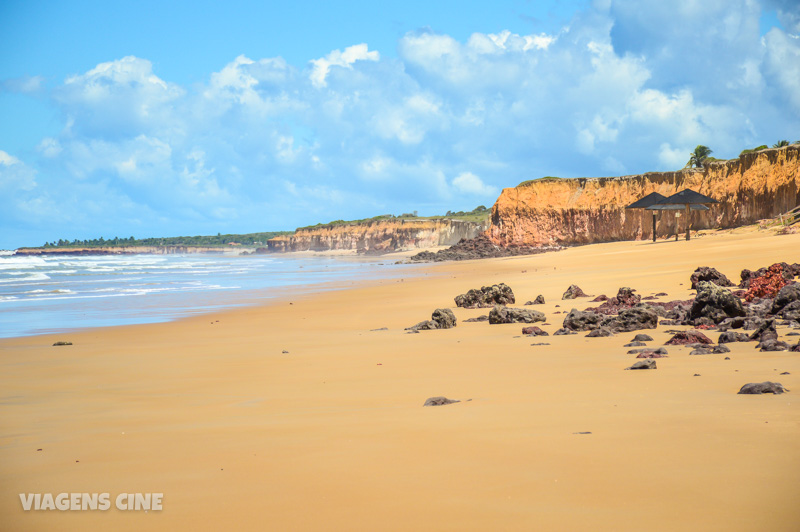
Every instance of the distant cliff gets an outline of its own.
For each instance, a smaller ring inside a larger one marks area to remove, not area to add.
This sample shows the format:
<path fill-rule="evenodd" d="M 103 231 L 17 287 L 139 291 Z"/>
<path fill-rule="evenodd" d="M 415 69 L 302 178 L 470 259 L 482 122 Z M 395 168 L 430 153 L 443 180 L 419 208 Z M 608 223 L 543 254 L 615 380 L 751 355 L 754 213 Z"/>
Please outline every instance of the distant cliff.
<path fill-rule="evenodd" d="M 271 252 L 353 250 L 365 253 L 381 253 L 409 249 L 425 248 L 456 244 L 461 238 L 473 238 L 485 230 L 486 226 L 472 222 L 444 219 L 420 220 L 392 219 L 350 224 L 340 224 L 298 229 L 293 235 L 279 236 L 268 241 L 266 251 Z"/>
<path fill-rule="evenodd" d="M 706 168 L 609 178 L 546 179 L 531 181 L 503 191 L 492 209 L 489 236 L 493 242 L 502 245 L 578 244 L 596 242 L 652 238 L 652 213 L 641 209 L 626 210 L 625 206 L 652 192 L 669 196 L 687 187 L 720 201 L 706 212 L 693 212 L 692 229 L 734 227 L 754 223 L 760 219 L 771 218 L 796 206 L 800 201 L 800 145 L 791 146 L 750 153 L 733 160 L 708 163 Z M 663 212 L 658 215 L 657 236 L 665 236 L 675 231 L 675 213 Z M 682 218 L 677 228 L 682 231 L 686 227 Z"/>

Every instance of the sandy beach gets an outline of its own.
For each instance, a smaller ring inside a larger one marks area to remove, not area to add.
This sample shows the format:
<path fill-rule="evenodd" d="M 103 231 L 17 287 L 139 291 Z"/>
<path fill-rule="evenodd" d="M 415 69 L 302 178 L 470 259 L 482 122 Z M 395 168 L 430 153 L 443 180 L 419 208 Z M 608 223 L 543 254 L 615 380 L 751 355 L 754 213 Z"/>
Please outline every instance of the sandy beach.
<path fill-rule="evenodd" d="M 693 298 L 688 276 L 699 266 L 714 266 L 736 283 L 743 268 L 756 269 L 779 261 L 800 262 L 800 237 L 743 228 L 704 234 L 690 241 L 624 242 L 589 245 L 541 255 L 428 265 L 421 276 L 372 282 L 339 291 L 273 301 L 265 305 L 163 323 L 0 340 L 0 530 L 155 530 L 462 531 L 466 530 L 791 531 L 800 527 L 800 352 L 759 352 L 753 343 L 732 343 L 728 354 L 689 356 L 690 347 L 671 346 L 655 371 L 623 371 L 636 360 L 624 346 L 637 332 L 602 338 L 552 335 L 570 309 L 595 306 L 586 298 L 563 302 L 560 295 L 573 283 L 590 295 L 614 295 L 624 285 L 644 296 L 666 291 L 659 301 Z M 510 285 L 519 305 L 542 294 L 549 337 L 521 337 L 519 324 L 495 325 L 462 321 L 489 311 L 454 308 L 453 297 L 470 289 L 502 282 Z M 23 511 L 19 493 L 63 493 L 164 493 L 162 511 L 76 511 Z M 405 330 L 441 307 L 452 307 L 460 323 L 453 329 L 408 334 Z M 736 395 L 743 383 L 779 381 L 791 392 L 781 395 Z M 689 328 L 660 326 L 648 332 L 658 347 L 672 336 L 665 330 Z M 426 398 L 443 395 L 463 402 L 424 409 Z M 798 343 L 787 327 L 778 328 L 782 340 Z M 55 341 L 70 341 L 73 346 L 53 347 Z"/>

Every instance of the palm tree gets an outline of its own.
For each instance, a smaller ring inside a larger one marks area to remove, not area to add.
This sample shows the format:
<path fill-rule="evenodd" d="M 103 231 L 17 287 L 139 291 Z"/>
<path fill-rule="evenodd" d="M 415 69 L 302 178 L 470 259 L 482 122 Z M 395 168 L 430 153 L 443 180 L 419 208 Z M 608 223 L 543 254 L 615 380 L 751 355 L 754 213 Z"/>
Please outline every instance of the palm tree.
<path fill-rule="evenodd" d="M 773 148 L 779 148 L 784 147 L 789 145 L 789 144 L 788 140 L 781 140 L 779 141 L 773 145 Z"/>
<path fill-rule="evenodd" d="M 708 157 L 712 152 L 712 150 L 706 146 L 698 145 L 695 149 L 691 154 L 690 158 L 686 166 L 691 168 L 693 166 L 698 168 L 703 166 L 703 164 Z"/>

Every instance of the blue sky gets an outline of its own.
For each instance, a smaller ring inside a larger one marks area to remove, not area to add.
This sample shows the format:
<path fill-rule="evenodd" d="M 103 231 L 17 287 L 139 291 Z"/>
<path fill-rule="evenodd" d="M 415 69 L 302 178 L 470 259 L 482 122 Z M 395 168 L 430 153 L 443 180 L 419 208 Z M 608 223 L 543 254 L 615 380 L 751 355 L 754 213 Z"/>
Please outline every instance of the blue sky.
<path fill-rule="evenodd" d="M 279 230 L 325 221 L 415 211 L 428 215 L 492 204 L 502 189 L 539 176 L 610 176 L 681 168 L 696 144 L 708 144 L 719 158 L 734 158 L 743 148 L 800 138 L 800 8 L 791 0 L 567 1 L 291 2 L 52 2 L 5 0 L 0 13 L 0 248 L 34 245 L 61 238 L 137 237 Z"/>

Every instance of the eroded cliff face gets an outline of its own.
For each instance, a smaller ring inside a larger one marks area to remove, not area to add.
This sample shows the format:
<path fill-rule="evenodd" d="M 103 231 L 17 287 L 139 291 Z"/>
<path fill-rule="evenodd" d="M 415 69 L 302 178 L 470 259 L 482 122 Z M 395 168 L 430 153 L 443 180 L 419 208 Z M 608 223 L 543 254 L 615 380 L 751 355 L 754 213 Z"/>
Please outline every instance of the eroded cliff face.
<path fill-rule="evenodd" d="M 709 163 L 705 169 L 657 173 L 611 178 L 586 178 L 542 180 L 504 190 L 493 207 L 489 235 L 494 242 L 501 245 L 577 244 L 608 241 L 652 238 L 652 212 L 640 209 L 626 210 L 626 206 L 652 192 L 669 196 L 687 187 L 720 201 L 705 212 L 693 211 L 692 229 L 727 228 L 750 224 L 762 219 L 774 217 L 798 205 L 800 201 L 800 146 L 793 145 L 744 155 L 734 160 Z M 657 215 L 657 237 L 675 233 L 675 212 L 663 211 Z M 678 231 L 685 231 L 685 216 L 678 219 Z"/>
<path fill-rule="evenodd" d="M 378 253 L 410 249 L 449 245 L 456 244 L 461 238 L 472 238 L 485 230 L 485 226 L 470 222 L 451 220 L 410 220 L 397 219 L 376 221 L 367 223 L 327 226 L 299 230 L 293 235 L 276 237 L 267 242 L 269 252 L 351 250 L 369 253 Z"/>

